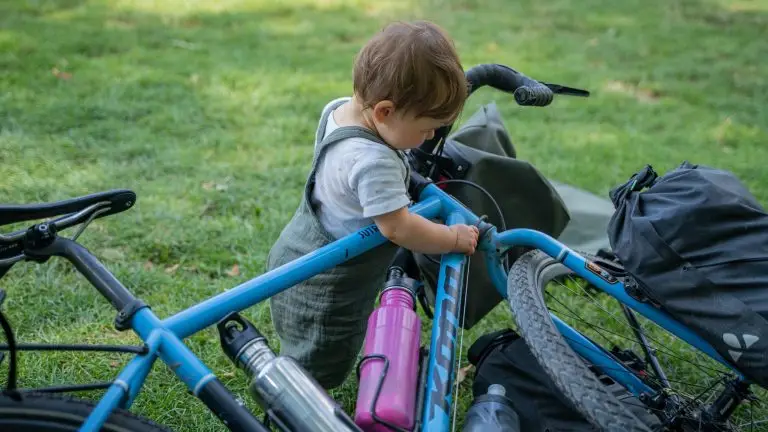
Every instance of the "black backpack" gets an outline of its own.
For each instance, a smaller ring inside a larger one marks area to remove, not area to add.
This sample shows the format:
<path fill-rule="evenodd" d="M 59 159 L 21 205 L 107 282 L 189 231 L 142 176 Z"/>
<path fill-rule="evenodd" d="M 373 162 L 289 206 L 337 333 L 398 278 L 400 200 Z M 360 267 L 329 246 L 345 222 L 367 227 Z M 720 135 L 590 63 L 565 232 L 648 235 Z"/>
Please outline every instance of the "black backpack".
<path fill-rule="evenodd" d="M 649 165 L 634 175 L 628 182 L 612 190 L 610 196 L 616 210 L 607 230 L 611 247 L 630 275 L 629 286 L 636 285 L 634 296 L 651 302 L 683 323 L 712 345 L 722 357 L 734 365 L 751 380 L 763 386 L 768 385 L 768 246 L 768 214 L 736 177 L 729 172 L 686 162 L 660 178 Z"/>

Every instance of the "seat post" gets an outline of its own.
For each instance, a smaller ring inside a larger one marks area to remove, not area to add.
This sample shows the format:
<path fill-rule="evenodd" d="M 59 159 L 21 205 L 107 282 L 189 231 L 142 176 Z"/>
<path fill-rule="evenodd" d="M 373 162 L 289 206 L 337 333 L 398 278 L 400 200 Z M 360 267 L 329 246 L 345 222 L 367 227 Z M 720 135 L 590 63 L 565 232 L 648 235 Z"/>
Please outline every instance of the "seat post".
<path fill-rule="evenodd" d="M 74 241 L 67 238 L 55 236 L 47 246 L 24 251 L 29 258 L 44 260 L 52 256 L 64 257 L 73 264 L 76 268 L 122 315 L 118 315 L 118 326 L 121 321 L 129 321 L 131 316 L 139 309 L 146 306 L 131 293 L 99 260 L 84 247 Z"/>

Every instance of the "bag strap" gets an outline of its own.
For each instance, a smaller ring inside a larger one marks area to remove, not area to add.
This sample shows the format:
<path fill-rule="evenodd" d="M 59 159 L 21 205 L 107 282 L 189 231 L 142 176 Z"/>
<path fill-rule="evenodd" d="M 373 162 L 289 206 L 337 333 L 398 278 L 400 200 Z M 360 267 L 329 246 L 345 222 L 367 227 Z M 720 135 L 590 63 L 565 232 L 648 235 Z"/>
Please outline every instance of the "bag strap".
<path fill-rule="evenodd" d="M 472 345 L 469 349 L 467 355 L 468 359 L 475 367 L 479 368 L 482 362 L 493 349 L 500 345 L 519 339 L 520 336 L 512 329 L 503 329 L 480 336 Z"/>
<path fill-rule="evenodd" d="M 639 191 L 647 187 L 653 186 L 658 178 L 658 174 L 653 169 L 651 165 L 646 165 L 643 169 L 632 175 L 627 182 L 611 190 L 609 196 L 614 205 L 614 207 L 618 209 L 622 202 L 627 199 L 629 195 L 633 192 Z"/>
<path fill-rule="evenodd" d="M 632 218 L 633 223 L 637 224 L 642 236 L 666 262 L 674 266 L 679 266 L 687 264 L 660 236 L 651 222 L 645 217 Z"/>
<path fill-rule="evenodd" d="M 368 129 L 358 126 L 340 126 L 319 142 L 318 147 L 324 147 L 339 141 L 351 138 L 363 138 L 386 146 L 392 148 L 387 144 L 377 135 Z"/>
<path fill-rule="evenodd" d="M 706 296 L 712 296 L 719 292 L 718 287 L 703 273 L 688 261 L 679 255 L 660 237 L 650 221 L 643 218 L 639 218 L 634 222 L 640 222 L 642 229 L 642 235 L 662 257 L 664 259 L 664 263 L 682 270 L 685 278 L 690 280 L 692 285 L 696 287 L 700 290 L 699 295 Z M 645 296 L 663 308 L 663 302 L 668 299 L 659 295 L 660 291 L 655 291 L 650 289 L 638 279 L 634 278 L 641 288 Z M 722 292 L 719 294 L 735 299 L 731 294 Z"/>

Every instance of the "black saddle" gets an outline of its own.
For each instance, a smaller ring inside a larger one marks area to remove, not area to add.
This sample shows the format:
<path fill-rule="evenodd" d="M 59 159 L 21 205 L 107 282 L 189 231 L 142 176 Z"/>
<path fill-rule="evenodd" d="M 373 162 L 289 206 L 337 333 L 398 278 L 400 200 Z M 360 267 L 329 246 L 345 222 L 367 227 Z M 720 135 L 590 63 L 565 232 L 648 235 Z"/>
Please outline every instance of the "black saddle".
<path fill-rule="evenodd" d="M 51 218 L 81 211 L 97 203 L 109 203 L 109 210 L 99 214 L 100 217 L 121 212 L 132 207 L 136 201 L 136 194 L 132 191 L 125 189 L 117 189 L 60 201 L 48 203 L 13 205 L 0 205 L 0 226 L 26 221 Z"/>

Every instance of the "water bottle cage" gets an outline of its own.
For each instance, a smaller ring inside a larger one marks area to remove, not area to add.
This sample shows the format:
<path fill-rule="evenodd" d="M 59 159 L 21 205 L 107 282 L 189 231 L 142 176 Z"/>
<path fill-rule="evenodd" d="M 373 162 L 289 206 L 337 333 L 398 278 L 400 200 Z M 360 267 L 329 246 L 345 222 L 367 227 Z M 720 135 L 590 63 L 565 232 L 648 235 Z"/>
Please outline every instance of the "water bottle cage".
<path fill-rule="evenodd" d="M 361 367 L 368 360 L 376 359 L 384 361 L 384 366 L 380 377 L 376 387 L 369 411 L 371 417 L 374 421 L 387 427 L 397 432 L 410 432 L 410 431 L 399 427 L 382 419 L 376 415 L 376 406 L 388 372 L 390 362 L 386 355 L 378 354 L 371 354 L 363 357 L 357 365 L 356 372 L 358 382 L 360 381 Z"/>

